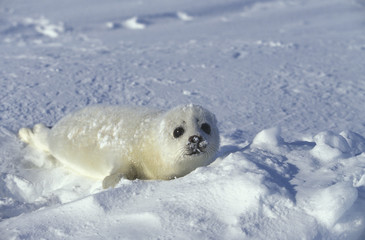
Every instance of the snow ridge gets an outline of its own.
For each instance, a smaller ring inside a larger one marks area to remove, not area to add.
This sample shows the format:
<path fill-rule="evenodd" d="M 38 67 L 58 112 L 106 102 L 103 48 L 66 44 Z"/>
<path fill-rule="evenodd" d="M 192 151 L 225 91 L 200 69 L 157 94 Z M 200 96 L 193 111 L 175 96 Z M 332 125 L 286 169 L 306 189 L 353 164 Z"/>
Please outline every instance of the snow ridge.
<path fill-rule="evenodd" d="M 112 229 L 118 226 L 119 231 L 110 233 L 113 238 L 118 236 L 123 228 L 128 236 L 144 225 L 147 229 L 141 236 L 158 236 L 162 232 L 178 233 L 174 226 L 187 223 L 182 230 L 190 233 L 186 236 L 194 237 L 198 230 L 204 230 L 205 234 L 221 238 L 264 237 L 267 232 L 260 232 L 256 225 L 249 225 L 253 221 L 272 233 L 285 228 L 294 220 L 300 218 L 303 224 L 295 227 L 295 232 L 282 232 L 282 234 L 272 235 L 273 239 L 291 238 L 297 236 L 303 237 L 314 235 L 318 225 L 322 227 L 320 233 L 339 240 L 342 236 L 358 236 L 364 228 L 364 217 L 359 211 L 365 206 L 357 191 L 365 186 L 365 153 L 358 154 L 358 149 L 353 149 L 365 142 L 358 134 L 347 132 L 349 136 L 357 136 L 358 141 L 351 140 L 351 146 L 347 144 L 346 152 L 340 157 L 331 153 L 336 149 L 341 152 L 346 140 L 339 145 L 333 145 L 341 135 L 329 132 L 319 133 L 326 136 L 326 143 L 313 137 L 319 143 L 299 141 L 289 143 L 284 141 L 277 127 L 259 132 L 249 147 L 225 154 L 207 167 L 202 167 L 185 177 L 170 181 L 137 181 L 122 180 L 115 189 L 103 191 L 99 183 L 67 172 L 62 166 L 39 169 L 31 165 L 32 157 L 25 161 L 30 168 L 19 167 L 16 173 L 2 174 L 2 221 L 0 227 L 3 231 L 7 228 L 7 237 L 17 236 L 15 229 L 22 229 L 22 234 L 34 235 L 41 226 L 49 226 L 47 235 L 41 235 L 47 238 L 58 232 L 60 237 L 85 237 L 85 232 L 78 233 L 77 221 L 85 216 L 89 219 L 85 226 L 91 236 L 100 232 L 99 219 L 104 219 L 101 229 Z M 230 148 L 228 142 L 234 140 L 224 136 L 223 147 Z M 320 157 L 312 150 L 320 147 Z M 6 148 L 13 147 L 19 143 L 7 144 Z M 78 213 L 78 218 L 74 218 L 75 209 Z M 323 161 L 323 155 L 330 156 Z M 37 159 L 40 153 L 32 156 Z M 62 219 L 75 219 L 66 222 Z M 50 220 L 53 215 L 60 216 Z M 55 182 L 55 178 L 64 180 Z M 156 199 L 151 202 L 144 199 Z M 25 151 L 33 151 L 27 147 Z M 21 213 L 29 213 L 16 217 Z M 326 172 L 326 178 L 321 177 Z M 306 223 L 312 227 L 305 227 Z"/>

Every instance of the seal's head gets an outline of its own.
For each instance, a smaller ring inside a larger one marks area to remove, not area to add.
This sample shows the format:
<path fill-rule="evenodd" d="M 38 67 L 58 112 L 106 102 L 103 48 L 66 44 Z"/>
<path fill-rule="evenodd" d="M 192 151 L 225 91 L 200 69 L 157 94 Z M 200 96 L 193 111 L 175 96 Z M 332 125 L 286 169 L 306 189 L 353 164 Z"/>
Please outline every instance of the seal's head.
<path fill-rule="evenodd" d="M 170 178 L 183 176 L 200 166 L 208 165 L 213 159 L 219 147 L 219 133 L 217 127 L 216 117 L 210 112 L 202 107 L 197 105 L 189 104 L 174 108 L 164 114 L 159 126 L 159 142 L 162 164 L 168 166 L 171 170 L 168 177 Z"/>

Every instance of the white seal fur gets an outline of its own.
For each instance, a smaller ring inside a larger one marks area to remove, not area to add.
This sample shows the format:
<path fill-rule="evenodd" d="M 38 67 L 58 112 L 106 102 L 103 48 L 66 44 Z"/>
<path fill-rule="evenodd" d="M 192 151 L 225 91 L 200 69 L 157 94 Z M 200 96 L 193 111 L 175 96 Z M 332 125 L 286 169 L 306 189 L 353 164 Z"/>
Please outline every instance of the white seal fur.
<path fill-rule="evenodd" d="M 105 188 L 116 185 L 122 177 L 129 179 L 163 179 L 167 180 L 186 175 L 198 167 L 209 164 L 213 159 L 219 147 L 219 134 L 215 116 L 207 110 L 200 106 L 191 104 L 176 107 L 166 112 L 142 108 L 135 108 L 115 106 L 90 106 L 65 116 L 50 129 L 42 124 L 35 125 L 33 129 L 23 128 L 19 130 L 19 135 L 22 141 L 51 155 L 66 166 L 83 175 L 95 178 L 103 179 L 103 187 Z"/>

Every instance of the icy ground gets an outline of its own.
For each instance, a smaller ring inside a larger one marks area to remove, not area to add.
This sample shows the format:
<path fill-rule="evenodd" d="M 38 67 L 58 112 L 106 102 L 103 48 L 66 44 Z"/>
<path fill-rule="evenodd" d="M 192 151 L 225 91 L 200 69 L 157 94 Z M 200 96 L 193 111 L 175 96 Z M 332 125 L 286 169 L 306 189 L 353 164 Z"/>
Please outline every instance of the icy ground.
<path fill-rule="evenodd" d="M 361 0 L 210 0 L 158 0 L 58 1 L 40 0 L 34 1 L 4 0 L 0 5 L 0 239 L 318 239 L 365 239 L 365 64 L 365 1 Z M 115 189 L 101 190 L 101 183 L 75 174 L 21 143 L 16 135 L 19 128 L 41 122 L 51 126 L 64 115 L 81 107 L 97 103 L 139 105 L 168 109 L 189 102 L 202 105 L 217 115 L 221 137 L 221 146 L 216 161 L 209 166 L 200 168 L 185 177 L 170 181 L 137 181 L 122 180 Z"/>

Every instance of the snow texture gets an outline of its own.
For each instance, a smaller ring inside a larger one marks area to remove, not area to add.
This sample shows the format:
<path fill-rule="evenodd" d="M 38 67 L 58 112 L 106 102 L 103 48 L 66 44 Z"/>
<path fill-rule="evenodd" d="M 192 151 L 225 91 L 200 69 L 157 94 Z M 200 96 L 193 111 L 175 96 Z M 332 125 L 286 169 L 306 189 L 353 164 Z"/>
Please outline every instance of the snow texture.
<path fill-rule="evenodd" d="M 0 229 L 1 239 L 342 239 L 365 239 L 365 111 L 364 24 L 365 2 L 361 0 L 348 1 L 344 0 L 253 0 L 171 1 L 161 0 L 53 1 L 39 0 L 35 1 L 5 0 L 0 6 Z M 199 168 L 186 176 L 169 181 L 121 180 L 115 188 L 103 190 L 99 181 L 74 174 L 53 159 L 21 143 L 17 136 L 19 128 L 41 123 L 51 126 L 68 113 L 85 106 L 99 103 L 150 107 L 168 109 L 179 104 L 193 103 L 202 105 L 217 115 L 221 137 L 221 147 L 215 161 L 208 166 Z"/>

